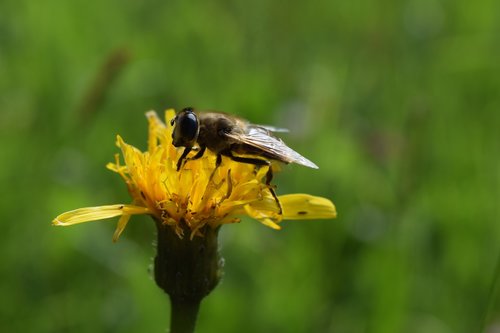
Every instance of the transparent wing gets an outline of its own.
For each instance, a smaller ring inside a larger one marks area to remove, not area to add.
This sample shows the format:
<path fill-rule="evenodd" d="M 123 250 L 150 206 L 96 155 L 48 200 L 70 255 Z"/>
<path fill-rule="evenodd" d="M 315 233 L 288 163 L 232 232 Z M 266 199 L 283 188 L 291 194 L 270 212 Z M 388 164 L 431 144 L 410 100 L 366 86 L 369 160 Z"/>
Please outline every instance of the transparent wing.
<path fill-rule="evenodd" d="M 289 147 L 280 139 L 275 137 L 270 134 L 268 129 L 257 125 L 248 125 L 247 129 L 245 133 L 227 133 L 226 136 L 240 142 L 256 148 L 276 157 L 276 159 L 288 163 L 294 163 L 316 169 L 318 169 L 318 166 Z"/>
<path fill-rule="evenodd" d="M 280 133 L 289 132 L 289 129 L 285 128 L 281 128 L 268 125 L 262 125 L 258 124 L 260 125 L 250 125 L 253 127 L 259 127 L 271 132 Z"/>

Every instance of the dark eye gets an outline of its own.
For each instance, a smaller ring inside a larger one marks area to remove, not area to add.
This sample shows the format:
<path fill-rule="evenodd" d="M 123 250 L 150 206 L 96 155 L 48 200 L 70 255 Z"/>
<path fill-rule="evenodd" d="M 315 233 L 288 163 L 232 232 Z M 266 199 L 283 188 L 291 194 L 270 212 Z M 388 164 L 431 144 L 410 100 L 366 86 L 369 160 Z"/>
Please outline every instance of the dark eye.
<path fill-rule="evenodd" d="M 176 121 L 180 132 L 180 135 L 184 140 L 189 141 L 193 140 L 195 138 L 198 131 L 198 122 L 197 118 L 195 114 L 191 112 L 187 112 L 182 114 Z"/>

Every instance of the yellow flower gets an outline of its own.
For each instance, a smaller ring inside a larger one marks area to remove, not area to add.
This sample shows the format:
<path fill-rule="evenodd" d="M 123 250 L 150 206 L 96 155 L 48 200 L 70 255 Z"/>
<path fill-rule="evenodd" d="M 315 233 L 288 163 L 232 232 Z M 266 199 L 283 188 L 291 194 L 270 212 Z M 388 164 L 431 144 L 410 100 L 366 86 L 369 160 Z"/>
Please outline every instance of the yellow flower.
<path fill-rule="evenodd" d="M 241 163 L 224 158 L 222 163 L 214 172 L 216 155 L 207 150 L 202 158 L 195 160 L 188 160 L 180 172 L 176 172 L 176 164 L 182 151 L 172 145 L 172 127 L 169 122 L 175 115 L 175 110 L 169 109 L 165 115 L 167 125 L 160 120 L 154 110 L 146 113 L 149 123 L 148 151 L 143 152 L 125 142 L 121 137 L 117 135 L 117 145 L 121 150 L 125 164 L 121 164 L 119 154 L 115 155 L 115 163 L 108 163 L 107 168 L 119 174 L 125 182 L 133 200 L 131 204 L 121 204 L 82 208 L 61 214 L 53 220 L 53 225 L 64 226 L 121 216 L 112 240 L 117 240 L 132 215 L 147 214 L 166 225 L 172 226 L 178 235 L 182 238 L 184 229 L 181 224 L 187 226 L 191 232 L 190 236 L 201 235 L 201 228 L 207 225 L 214 228 L 224 224 L 239 222 L 238 216 L 247 215 L 274 229 L 280 229 L 279 223 L 283 220 L 333 218 L 337 217 L 335 207 L 330 200 L 305 194 L 291 194 L 277 197 L 282 207 L 282 214 L 265 181 L 268 166 L 257 168 L 252 164 Z"/>

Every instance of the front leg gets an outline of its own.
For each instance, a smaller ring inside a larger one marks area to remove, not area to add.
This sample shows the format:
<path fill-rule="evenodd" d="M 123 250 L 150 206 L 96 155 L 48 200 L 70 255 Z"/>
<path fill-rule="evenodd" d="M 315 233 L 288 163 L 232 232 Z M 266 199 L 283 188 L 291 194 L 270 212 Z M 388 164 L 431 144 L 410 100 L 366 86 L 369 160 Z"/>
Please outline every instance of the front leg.
<path fill-rule="evenodd" d="M 195 160 L 201 158 L 203 156 L 206 149 L 206 146 L 200 146 L 200 150 L 191 158 L 187 159 L 190 160 Z"/>
<path fill-rule="evenodd" d="M 179 171 L 183 163 L 183 162 L 188 154 L 192 149 L 192 147 L 185 147 L 185 148 L 182 154 L 177 163 L 177 171 Z"/>
<path fill-rule="evenodd" d="M 204 146 L 199 148 L 201 149 L 191 158 L 186 158 L 187 155 L 192 149 L 190 146 L 188 151 L 188 147 L 186 147 L 177 164 L 177 171 L 179 171 L 182 166 L 184 160 L 184 165 L 187 161 L 191 160 L 195 160 L 200 158 L 203 156 L 206 149 L 206 147 Z"/>

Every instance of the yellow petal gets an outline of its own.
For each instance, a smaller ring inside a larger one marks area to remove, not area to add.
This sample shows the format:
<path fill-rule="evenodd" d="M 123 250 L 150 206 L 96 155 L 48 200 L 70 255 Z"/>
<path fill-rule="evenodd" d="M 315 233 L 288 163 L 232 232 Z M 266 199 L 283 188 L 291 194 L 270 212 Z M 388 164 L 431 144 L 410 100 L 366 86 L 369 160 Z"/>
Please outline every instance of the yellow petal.
<path fill-rule="evenodd" d="M 280 221 L 280 217 L 274 213 L 269 211 L 268 212 L 254 209 L 254 208 L 249 205 L 246 205 L 245 208 L 247 215 L 255 219 L 256 219 L 263 224 L 276 230 L 280 230 L 282 228 L 276 223 Z M 273 221 L 274 218 L 277 221 Z"/>
<path fill-rule="evenodd" d="M 116 242 L 121 234 L 125 228 L 127 224 L 130 219 L 131 215 L 122 215 L 119 220 L 115 231 L 112 239 L 114 243 L 115 242 Z"/>
<path fill-rule="evenodd" d="M 158 146 L 158 138 L 161 137 L 162 133 L 165 132 L 165 126 L 157 115 L 155 111 L 148 111 L 146 114 L 149 124 L 148 150 L 151 154 Z"/>
<path fill-rule="evenodd" d="M 139 206 L 131 205 L 117 204 L 115 205 L 111 205 L 82 208 L 66 212 L 56 217 L 52 222 L 53 225 L 58 226 L 67 226 L 87 222 L 105 219 L 125 215 L 149 214 L 151 213 L 148 208 Z"/>
<path fill-rule="evenodd" d="M 333 203 L 326 198 L 313 196 L 306 194 L 291 194 L 287 195 L 283 195 L 278 197 L 281 203 L 283 210 L 283 219 L 287 220 L 308 219 L 324 219 L 335 218 L 337 215 L 336 209 Z"/>
<path fill-rule="evenodd" d="M 170 124 L 170 122 L 174 117 L 175 119 L 176 114 L 175 110 L 171 108 L 166 110 L 165 111 L 165 121 L 168 125 L 167 126 L 171 125 Z"/>
<path fill-rule="evenodd" d="M 272 219 L 267 218 L 265 219 L 259 220 L 259 222 L 260 222 L 266 226 L 267 226 L 275 230 L 281 230 L 281 227 L 276 223 L 271 220 Z"/>

